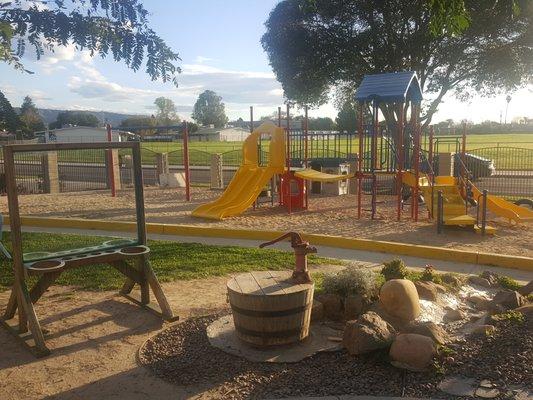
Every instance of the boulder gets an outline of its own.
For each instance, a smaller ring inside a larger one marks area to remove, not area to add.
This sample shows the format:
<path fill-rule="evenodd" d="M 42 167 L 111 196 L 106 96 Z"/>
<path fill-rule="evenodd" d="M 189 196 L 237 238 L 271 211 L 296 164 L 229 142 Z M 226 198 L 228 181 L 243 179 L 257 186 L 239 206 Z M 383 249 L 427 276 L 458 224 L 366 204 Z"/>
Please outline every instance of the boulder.
<path fill-rule="evenodd" d="M 465 314 L 461 310 L 455 309 L 448 309 L 443 318 L 445 322 L 452 322 L 461 320 L 465 318 Z"/>
<path fill-rule="evenodd" d="M 514 310 L 521 313 L 525 316 L 529 317 L 533 317 L 533 303 L 529 303 L 531 304 L 527 304 L 516 309 Z"/>
<path fill-rule="evenodd" d="M 348 321 L 344 331 L 343 344 L 349 353 L 353 355 L 361 354 L 388 347 L 392 343 L 395 333 L 394 328 L 374 312 L 367 312 L 357 320 Z"/>
<path fill-rule="evenodd" d="M 392 361 L 391 362 L 394 366 L 414 371 L 421 371 L 427 369 L 431 364 L 436 352 L 436 346 L 432 339 L 426 336 L 412 333 L 398 335 L 392 344 L 389 354 Z"/>
<path fill-rule="evenodd" d="M 404 279 L 393 279 L 386 282 L 382 287 L 380 291 L 380 302 L 387 313 L 404 321 L 411 321 L 417 318 L 420 313 L 419 297 L 415 285 L 411 281 Z"/>
<path fill-rule="evenodd" d="M 489 308 L 494 311 L 497 312 L 513 309 L 520 307 L 526 303 L 525 298 L 521 294 L 516 291 L 508 290 L 502 290 L 496 294 L 490 303 Z"/>
<path fill-rule="evenodd" d="M 319 301 L 317 300 L 313 300 L 313 302 L 311 312 L 311 322 L 315 322 L 323 320 L 324 316 L 324 308 L 323 304 Z"/>
<path fill-rule="evenodd" d="M 499 284 L 499 275 L 493 272 L 489 271 L 485 271 L 479 276 L 482 278 L 487 280 L 491 286 L 498 286 Z"/>
<path fill-rule="evenodd" d="M 480 286 L 488 288 L 491 287 L 491 283 L 486 279 L 476 275 L 470 275 L 468 279 L 469 283 Z"/>
<path fill-rule="evenodd" d="M 453 286 L 458 287 L 462 285 L 462 282 L 460 278 L 456 275 L 450 273 L 446 273 L 441 276 L 443 282 Z"/>
<path fill-rule="evenodd" d="M 430 338 L 435 342 L 442 345 L 449 341 L 449 336 L 445 330 L 440 326 L 432 322 L 413 322 L 406 327 L 402 333 L 412 333 L 421 335 L 426 336 Z"/>
<path fill-rule="evenodd" d="M 430 281 L 416 281 L 415 284 L 419 298 L 428 300 L 433 301 L 437 301 L 438 297 L 438 293 L 443 293 L 447 290 L 443 286 Z"/>
<path fill-rule="evenodd" d="M 518 289 L 518 292 L 523 296 L 527 296 L 533 292 L 533 281 L 530 281 L 529 283 L 522 287 Z"/>
<path fill-rule="evenodd" d="M 364 304 L 364 300 L 362 295 L 356 295 L 352 296 L 348 296 L 344 298 L 344 318 L 347 320 L 352 320 L 357 318 L 363 311 Z"/>
<path fill-rule="evenodd" d="M 487 298 L 479 295 L 472 295 L 467 298 L 467 300 L 474 304 L 475 308 L 480 311 L 488 310 L 489 309 L 489 305 L 491 301 Z"/>
<path fill-rule="evenodd" d="M 328 318 L 335 321 L 342 319 L 343 315 L 342 309 L 342 305 L 341 296 L 334 294 L 323 294 L 318 296 L 317 300 L 323 304 L 324 317 Z"/>

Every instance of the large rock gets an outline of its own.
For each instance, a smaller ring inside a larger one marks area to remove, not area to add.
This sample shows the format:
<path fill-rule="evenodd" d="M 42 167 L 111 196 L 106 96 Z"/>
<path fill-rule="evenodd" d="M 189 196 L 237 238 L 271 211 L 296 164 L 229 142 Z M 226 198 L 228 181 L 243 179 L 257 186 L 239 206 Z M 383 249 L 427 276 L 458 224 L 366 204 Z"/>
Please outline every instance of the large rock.
<path fill-rule="evenodd" d="M 429 337 L 435 342 L 442 345 L 449 341 L 449 336 L 445 330 L 440 326 L 432 322 L 413 322 L 406 327 L 402 333 L 410 333 L 417 334 Z"/>
<path fill-rule="evenodd" d="M 430 281 L 416 281 L 415 285 L 419 298 L 429 300 L 435 302 L 438 298 L 438 293 L 443 293 L 447 290 L 442 286 Z"/>
<path fill-rule="evenodd" d="M 474 304 L 475 308 L 480 311 L 484 311 L 489 309 L 489 306 L 491 302 L 492 301 L 487 298 L 479 295 L 472 295 L 467 298 L 467 300 Z"/>
<path fill-rule="evenodd" d="M 479 276 L 482 278 L 487 280 L 491 286 L 498 286 L 499 284 L 499 279 L 500 279 L 499 275 L 493 272 L 489 271 L 485 271 Z"/>
<path fill-rule="evenodd" d="M 408 333 L 398 335 L 392 344 L 389 354 L 392 361 L 391 362 L 394 366 L 414 371 L 421 371 L 427 369 L 431 364 L 436 352 L 436 346 L 432 339 L 426 336 L 417 334 Z"/>
<path fill-rule="evenodd" d="M 445 322 L 452 322 L 464 319 L 465 317 L 465 313 L 458 309 L 453 309 L 449 308 L 446 312 L 443 318 Z"/>
<path fill-rule="evenodd" d="M 380 291 L 380 302 L 387 313 L 404 321 L 411 321 L 417 318 L 420 314 L 420 309 L 419 298 L 416 287 L 411 281 L 404 279 L 394 279 L 386 282 L 382 287 Z"/>
<path fill-rule="evenodd" d="M 489 307 L 492 311 L 498 312 L 517 308 L 523 306 L 526 302 L 525 298 L 521 294 L 516 291 L 508 290 L 504 290 L 497 293 L 492 300 Z"/>
<path fill-rule="evenodd" d="M 470 275 L 468 279 L 469 283 L 479 286 L 487 288 L 491 287 L 491 285 L 490 281 L 485 278 L 475 275 Z"/>
<path fill-rule="evenodd" d="M 533 281 L 530 281 L 529 283 L 522 287 L 518 289 L 518 292 L 523 296 L 527 296 L 533 292 Z"/>
<path fill-rule="evenodd" d="M 361 354 L 388 347 L 392 343 L 395 333 L 394 328 L 374 312 L 368 312 L 360 316 L 359 320 L 348 321 L 344 331 L 343 344 L 349 353 L 353 355 Z"/>
<path fill-rule="evenodd" d="M 352 320 L 357 318 L 363 312 L 364 304 L 364 300 L 362 295 L 356 295 L 352 296 L 348 296 L 344 298 L 344 318 L 347 320 Z"/>
<path fill-rule="evenodd" d="M 318 296 L 317 300 L 321 302 L 323 305 L 324 316 L 334 321 L 341 320 L 343 316 L 342 308 L 342 304 L 341 297 L 335 294 L 323 294 Z"/>
<path fill-rule="evenodd" d="M 531 304 L 527 304 L 516 309 L 516 311 L 517 311 L 528 317 L 533 317 L 533 303 L 529 303 Z"/>

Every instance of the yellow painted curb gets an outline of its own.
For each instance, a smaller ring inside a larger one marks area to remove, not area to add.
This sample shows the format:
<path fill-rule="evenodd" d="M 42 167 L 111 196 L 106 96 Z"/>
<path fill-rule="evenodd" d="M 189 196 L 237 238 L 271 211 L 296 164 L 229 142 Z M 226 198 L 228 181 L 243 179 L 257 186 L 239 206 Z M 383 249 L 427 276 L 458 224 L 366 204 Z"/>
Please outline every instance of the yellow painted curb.
<path fill-rule="evenodd" d="M 533 258 L 507 255 L 468 251 L 422 245 L 352 238 L 315 234 L 303 234 L 304 239 L 315 245 L 321 245 L 330 247 L 369 251 L 408 256 L 492 266 L 529 271 L 533 271 Z M 271 240 L 286 232 L 278 231 L 268 231 L 241 229 L 191 226 L 187 225 L 147 223 L 147 233 L 167 235 L 229 238 L 233 239 L 262 240 Z M 46 227 L 109 231 L 123 231 L 132 232 L 136 230 L 136 222 L 94 220 L 65 218 L 21 217 L 23 226 Z M 9 217 L 4 217 L 4 223 L 9 225 Z"/>

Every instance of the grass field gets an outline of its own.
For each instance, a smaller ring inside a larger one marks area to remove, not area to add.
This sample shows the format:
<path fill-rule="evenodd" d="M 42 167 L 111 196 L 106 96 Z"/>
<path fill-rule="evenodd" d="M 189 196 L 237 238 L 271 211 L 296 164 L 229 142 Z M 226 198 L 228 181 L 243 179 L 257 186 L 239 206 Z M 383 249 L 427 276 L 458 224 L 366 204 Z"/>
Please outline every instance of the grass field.
<path fill-rule="evenodd" d="M 231 246 L 212 246 L 193 243 L 182 243 L 159 241 L 149 241 L 151 252 L 150 260 L 159 280 L 163 282 L 204 278 L 254 270 L 271 270 L 292 269 L 294 262 L 293 253 L 274 250 L 235 247 Z M 61 285 L 72 285 L 89 290 L 108 290 L 121 288 L 124 280 L 123 276 L 109 266 L 95 265 L 66 271 L 56 282 Z M 47 251 L 51 252 L 85 247 L 103 242 L 111 238 L 105 237 L 53 234 L 46 233 L 23 233 L 23 244 L 25 252 Z M 0 262 L 0 290 L 6 290 L 13 283 L 12 265 L 3 257 Z M 309 256 L 310 264 L 328 263 L 340 265 L 341 261 Z M 10 250 L 10 242 L 9 233 L 5 232 L 3 238 L 3 242 Z"/>

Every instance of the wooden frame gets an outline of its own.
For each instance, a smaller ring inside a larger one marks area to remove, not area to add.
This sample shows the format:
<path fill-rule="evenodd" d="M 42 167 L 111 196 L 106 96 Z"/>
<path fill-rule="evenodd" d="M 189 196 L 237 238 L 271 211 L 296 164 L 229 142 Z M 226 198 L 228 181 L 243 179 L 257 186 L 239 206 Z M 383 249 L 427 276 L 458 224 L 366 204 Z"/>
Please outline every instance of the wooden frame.
<path fill-rule="evenodd" d="M 167 321 L 177 320 L 155 275 L 148 259 L 149 249 L 147 243 L 145 220 L 143 184 L 140 142 L 108 143 L 63 143 L 41 144 L 9 145 L 3 147 L 4 157 L 4 166 L 10 219 L 14 281 L 11 293 L 4 315 L 0 320 L 3 326 L 18 338 L 38 357 L 47 355 L 51 352 L 46 345 L 45 338 L 35 311 L 34 305 L 65 269 L 81 267 L 93 264 L 110 264 L 127 278 L 120 293 L 135 303 L 154 312 Z M 22 247 L 21 221 L 19 209 L 14 157 L 14 153 L 55 151 L 62 150 L 81 150 L 84 149 L 132 149 L 137 225 L 137 243 L 118 248 L 99 251 L 81 249 L 66 256 L 53 259 L 25 262 Z M 140 286 L 140 298 L 134 297 L 131 293 L 136 283 Z M 30 288 L 27 281 L 28 277 L 38 275 L 38 281 Z M 150 301 L 150 288 L 158 304 L 154 305 Z M 18 314 L 18 321 L 14 320 Z"/>

